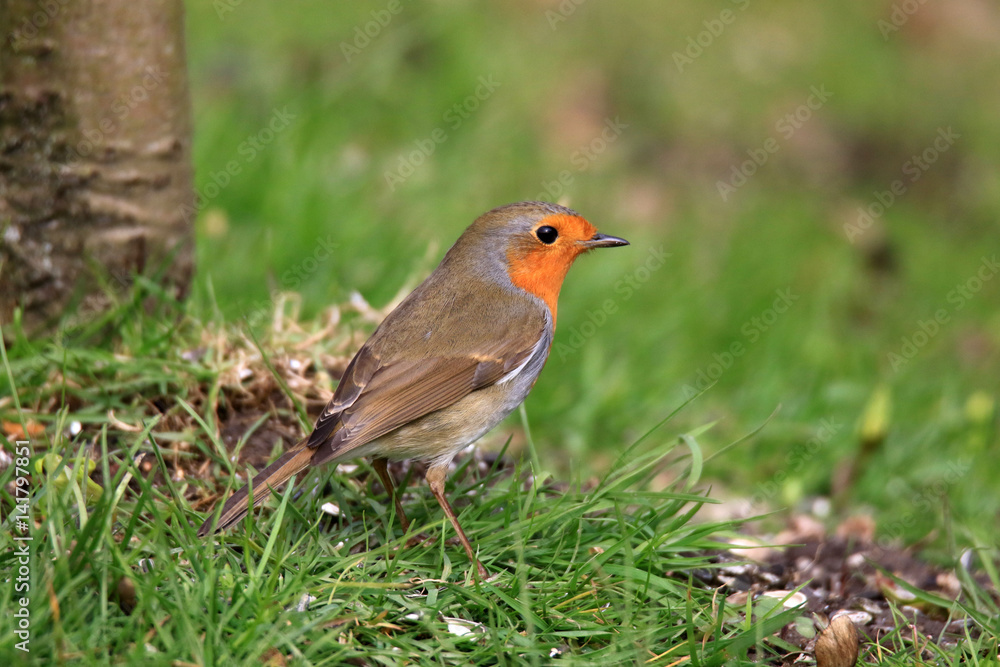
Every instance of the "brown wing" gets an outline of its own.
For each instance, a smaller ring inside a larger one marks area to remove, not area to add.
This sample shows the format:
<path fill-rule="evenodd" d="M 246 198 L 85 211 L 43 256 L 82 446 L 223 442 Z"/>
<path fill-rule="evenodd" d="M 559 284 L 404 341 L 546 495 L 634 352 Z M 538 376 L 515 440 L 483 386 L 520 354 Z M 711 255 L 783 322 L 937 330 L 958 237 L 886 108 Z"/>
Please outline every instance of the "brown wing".
<path fill-rule="evenodd" d="M 341 416 L 344 410 L 351 406 L 360 396 L 380 366 L 380 357 L 373 353 L 369 345 L 364 345 L 347 367 L 334 395 L 317 420 L 316 424 L 306 443 L 307 448 L 315 449 L 330 439 L 341 426 Z"/>
<path fill-rule="evenodd" d="M 311 462 L 317 466 L 338 455 L 367 443 L 429 413 L 447 407 L 471 392 L 493 384 L 528 360 L 537 348 L 533 345 L 525 349 L 513 349 L 500 346 L 483 354 L 417 359 L 403 359 L 382 365 L 377 354 L 366 347 L 360 351 L 347 370 L 335 396 L 318 420 L 307 446 L 318 449 Z M 544 332 L 532 342 L 537 342 Z"/>

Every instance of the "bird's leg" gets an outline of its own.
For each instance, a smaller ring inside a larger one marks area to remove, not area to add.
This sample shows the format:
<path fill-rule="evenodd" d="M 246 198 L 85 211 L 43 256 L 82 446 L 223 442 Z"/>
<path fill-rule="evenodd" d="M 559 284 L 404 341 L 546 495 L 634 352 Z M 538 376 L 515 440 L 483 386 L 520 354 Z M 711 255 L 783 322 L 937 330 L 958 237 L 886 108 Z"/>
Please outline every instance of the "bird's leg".
<path fill-rule="evenodd" d="M 453 526 L 470 560 L 475 566 L 479 576 L 482 580 L 486 580 L 489 575 L 474 553 L 471 545 L 459 522 L 455 513 L 444 493 L 446 472 L 446 466 L 433 466 L 428 469 L 425 478 L 433 494 Z"/>
<path fill-rule="evenodd" d="M 401 504 L 400 495 L 397 491 L 387 469 L 387 458 L 373 458 L 372 464 L 384 487 L 394 502 L 396 512 L 405 534 L 409 529 L 409 522 Z"/>

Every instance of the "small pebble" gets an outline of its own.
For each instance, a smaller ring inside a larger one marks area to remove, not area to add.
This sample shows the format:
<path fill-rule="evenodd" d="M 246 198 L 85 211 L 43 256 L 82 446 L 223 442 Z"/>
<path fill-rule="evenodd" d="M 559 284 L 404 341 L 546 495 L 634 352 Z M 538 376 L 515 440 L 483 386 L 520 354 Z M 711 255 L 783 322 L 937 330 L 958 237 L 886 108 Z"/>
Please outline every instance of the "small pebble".
<path fill-rule="evenodd" d="M 860 639 L 857 629 L 845 613 L 833 618 L 830 624 L 820 635 L 816 642 L 815 653 L 818 667 L 854 667 L 858 661 Z"/>
<path fill-rule="evenodd" d="M 805 605 L 809 599 L 800 591 L 792 593 L 789 591 L 765 591 L 762 595 L 766 597 L 773 598 L 781 601 L 784 607 L 790 609 Z"/>

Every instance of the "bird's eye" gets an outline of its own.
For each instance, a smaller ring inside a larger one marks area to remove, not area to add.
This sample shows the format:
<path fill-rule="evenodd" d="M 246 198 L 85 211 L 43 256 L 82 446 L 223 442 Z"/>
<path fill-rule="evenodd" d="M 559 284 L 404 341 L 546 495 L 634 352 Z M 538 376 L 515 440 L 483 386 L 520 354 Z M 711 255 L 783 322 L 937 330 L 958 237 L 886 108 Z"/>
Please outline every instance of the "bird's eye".
<path fill-rule="evenodd" d="M 539 227 L 536 231 L 537 238 L 543 243 L 548 245 L 554 243 L 558 237 L 558 231 L 553 227 L 547 225 Z"/>

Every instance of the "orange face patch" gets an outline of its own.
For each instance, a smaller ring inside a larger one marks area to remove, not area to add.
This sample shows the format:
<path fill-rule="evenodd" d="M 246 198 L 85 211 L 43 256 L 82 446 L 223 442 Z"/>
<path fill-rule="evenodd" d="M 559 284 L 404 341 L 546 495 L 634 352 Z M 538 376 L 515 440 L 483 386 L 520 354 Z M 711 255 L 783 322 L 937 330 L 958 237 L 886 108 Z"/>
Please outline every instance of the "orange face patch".
<path fill-rule="evenodd" d="M 597 231 L 595 227 L 581 217 L 564 214 L 554 214 L 544 218 L 535 225 L 530 233 L 512 243 L 507 256 L 510 277 L 513 284 L 542 299 L 548 305 L 555 325 L 558 295 L 564 279 L 574 260 L 588 249 L 580 243 L 591 239 Z M 535 236 L 538 229 L 546 226 L 554 228 L 558 233 L 556 240 L 548 245 Z"/>

